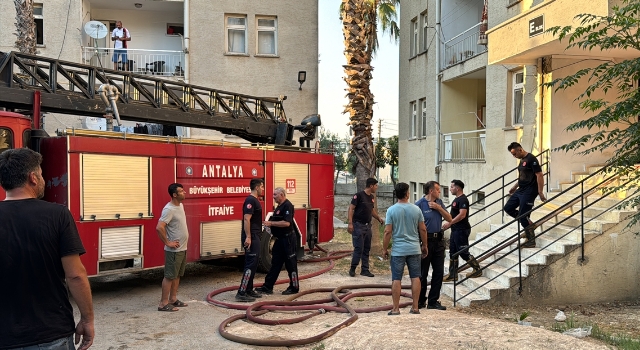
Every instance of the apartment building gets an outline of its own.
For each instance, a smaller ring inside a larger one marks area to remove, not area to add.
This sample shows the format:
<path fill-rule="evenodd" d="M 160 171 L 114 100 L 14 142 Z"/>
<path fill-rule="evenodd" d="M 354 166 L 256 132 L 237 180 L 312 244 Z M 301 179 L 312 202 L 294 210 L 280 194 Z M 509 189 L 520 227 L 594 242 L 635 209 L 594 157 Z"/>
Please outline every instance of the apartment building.
<path fill-rule="evenodd" d="M 621 60 L 639 56 L 635 52 L 615 51 L 604 53 L 598 51 L 566 50 L 567 42 L 560 42 L 544 30 L 556 26 L 576 25 L 575 16 L 582 13 L 607 15 L 618 1 L 602 0 L 576 2 L 568 0 L 424 0 L 402 3 L 401 19 L 399 124 L 400 154 L 400 180 L 411 184 L 412 200 L 422 196 L 421 185 L 430 180 L 438 180 L 446 187 L 452 179 L 460 179 L 468 185 L 464 192 L 469 193 L 517 166 L 517 162 L 507 151 L 506 146 L 513 141 L 520 142 L 525 149 L 535 154 L 556 148 L 580 136 L 580 132 L 568 133 L 565 129 L 569 124 L 589 117 L 574 100 L 588 86 L 584 81 L 567 90 L 557 92 L 539 86 L 544 82 L 572 74 L 580 69 L 596 65 L 606 60 Z M 572 153 L 550 152 L 551 167 L 550 188 L 558 188 L 560 183 L 571 179 L 571 172 L 582 171 L 590 165 L 603 164 L 611 153 L 592 154 L 587 158 Z M 485 2 L 488 16 L 487 45 L 478 40 Z M 436 34 L 436 1 L 440 1 L 441 35 Z M 440 104 L 437 112 L 437 93 Z"/>
<path fill-rule="evenodd" d="M 318 1 L 304 0 L 284 3 L 276 0 L 222 0 L 213 2 L 201 0 L 36 0 L 34 5 L 39 55 L 114 69 L 112 61 L 114 44 L 108 34 L 105 38 L 93 39 L 84 28 L 89 21 L 101 21 L 111 33 L 119 20 L 130 33 L 132 39 L 128 44 L 128 64 L 123 66 L 120 57 L 117 68 L 129 70 L 137 74 L 148 74 L 221 90 L 266 97 L 288 96 L 283 106 L 291 123 L 298 123 L 307 115 L 317 113 L 318 77 Z M 15 9 L 13 1 L 2 1 L 0 5 L 0 30 L 6 34 L 0 37 L 0 51 L 14 51 Z M 61 127 L 81 127 L 83 117 L 49 114 L 49 118 L 45 117 L 45 126 L 49 134 Z M 193 137 L 220 138 L 220 134 L 211 131 L 194 129 L 182 132 Z M 300 89 L 299 72 L 305 72 L 305 80 Z"/>

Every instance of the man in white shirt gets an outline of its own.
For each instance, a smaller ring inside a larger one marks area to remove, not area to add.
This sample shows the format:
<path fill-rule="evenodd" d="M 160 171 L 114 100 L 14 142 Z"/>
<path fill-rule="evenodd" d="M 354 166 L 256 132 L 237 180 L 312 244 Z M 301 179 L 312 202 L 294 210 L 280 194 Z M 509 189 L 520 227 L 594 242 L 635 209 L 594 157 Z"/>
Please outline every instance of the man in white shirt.
<path fill-rule="evenodd" d="M 131 40 L 130 32 L 122 26 L 122 22 L 117 20 L 116 27 L 112 33 L 112 41 L 114 41 L 114 46 L 115 50 L 112 59 L 113 64 L 114 62 L 114 70 L 118 70 L 118 58 L 120 57 L 123 64 L 124 70 L 129 70 L 128 64 L 127 49 L 127 42 Z"/>

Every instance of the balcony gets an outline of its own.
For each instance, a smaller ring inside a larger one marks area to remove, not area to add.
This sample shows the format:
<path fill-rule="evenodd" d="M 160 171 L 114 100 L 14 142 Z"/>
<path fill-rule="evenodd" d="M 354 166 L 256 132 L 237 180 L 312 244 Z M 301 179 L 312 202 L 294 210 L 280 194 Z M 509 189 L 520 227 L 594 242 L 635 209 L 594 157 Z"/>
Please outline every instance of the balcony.
<path fill-rule="evenodd" d="M 440 158 L 443 162 L 480 162 L 485 161 L 485 157 L 486 137 L 485 130 L 473 130 L 471 131 L 467 131 L 444 134 L 443 133 L 441 141 Z"/>
<path fill-rule="evenodd" d="M 145 74 L 180 78 L 184 78 L 184 69 L 185 55 L 183 51 L 177 50 L 153 50 L 131 49 L 118 49 L 118 51 L 126 51 L 127 57 L 127 62 L 123 62 L 123 58 L 120 56 L 116 57 L 118 62 L 114 64 L 113 60 L 115 48 L 105 48 L 83 47 L 83 63 L 98 67 L 110 69 L 126 70 L 138 74 Z"/>
<path fill-rule="evenodd" d="M 487 46 L 483 45 L 478 45 L 478 41 L 480 30 L 480 22 L 472 27 L 457 35 L 444 43 L 442 65 L 441 69 L 445 69 L 470 59 L 487 51 Z"/>

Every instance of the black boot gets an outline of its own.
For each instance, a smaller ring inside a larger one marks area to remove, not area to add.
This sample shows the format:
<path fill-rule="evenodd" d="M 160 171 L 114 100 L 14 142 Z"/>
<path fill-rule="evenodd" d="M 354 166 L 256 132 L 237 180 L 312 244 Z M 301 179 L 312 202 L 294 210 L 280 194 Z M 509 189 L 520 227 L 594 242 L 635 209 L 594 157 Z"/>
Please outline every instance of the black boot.
<path fill-rule="evenodd" d="M 481 268 L 477 260 L 471 254 L 470 257 L 468 261 L 467 262 L 473 269 L 472 273 L 467 277 L 472 278 L 482 277 L 482 271 L 480 270 Z"/>
<path fill-rule="evenodd" d="M 526 228 L 525 229 L 525 233 L 526 241 L 522 244 L 521 245 L 522 248 L 534 248 L 536 247 L 535 236 L 535 229 L 532 224 Z"/>
<path fill-rule="evenodd" d="M 448 282 L 457 281 L 458 279 L 458 273 L 457 273 L 459 262 L 458 258 L 454 258 L 456 259 L 450 259 L 449 268 L 449 274 L 447 275 L 443 278 L 443 282 Z"/>

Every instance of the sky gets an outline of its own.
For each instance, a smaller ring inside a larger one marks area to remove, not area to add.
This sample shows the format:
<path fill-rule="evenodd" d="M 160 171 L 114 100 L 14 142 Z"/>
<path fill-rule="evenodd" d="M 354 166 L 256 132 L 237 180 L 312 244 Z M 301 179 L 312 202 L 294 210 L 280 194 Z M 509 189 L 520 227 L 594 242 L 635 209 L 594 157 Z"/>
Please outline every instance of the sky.
<path fill-rule="evenodd" d="M 342 24 L 339 18 L 339 7 L 342 0 L 321 0 L 319 4 L 319 82 L 318 111 L 321 116 L 324 128 L 345 138 L 348 134 L 349 128 L 346 124 L 349 120 L 349 114 L 342 114 L 347 103 L 343 67 L 346 62 L 343 52 L 344 48 L 342 30 Z M 378 136 L 378 120 L 382 118 L 382 137 L 386 138 L 398 134 L 398 70 L 399 62 L 398 45 L 386 35 L 379 34 L 379 49 L 371 64 L 374 68 L 371 89 L 375 99 L 373 122 L 374 137 Z"/>

